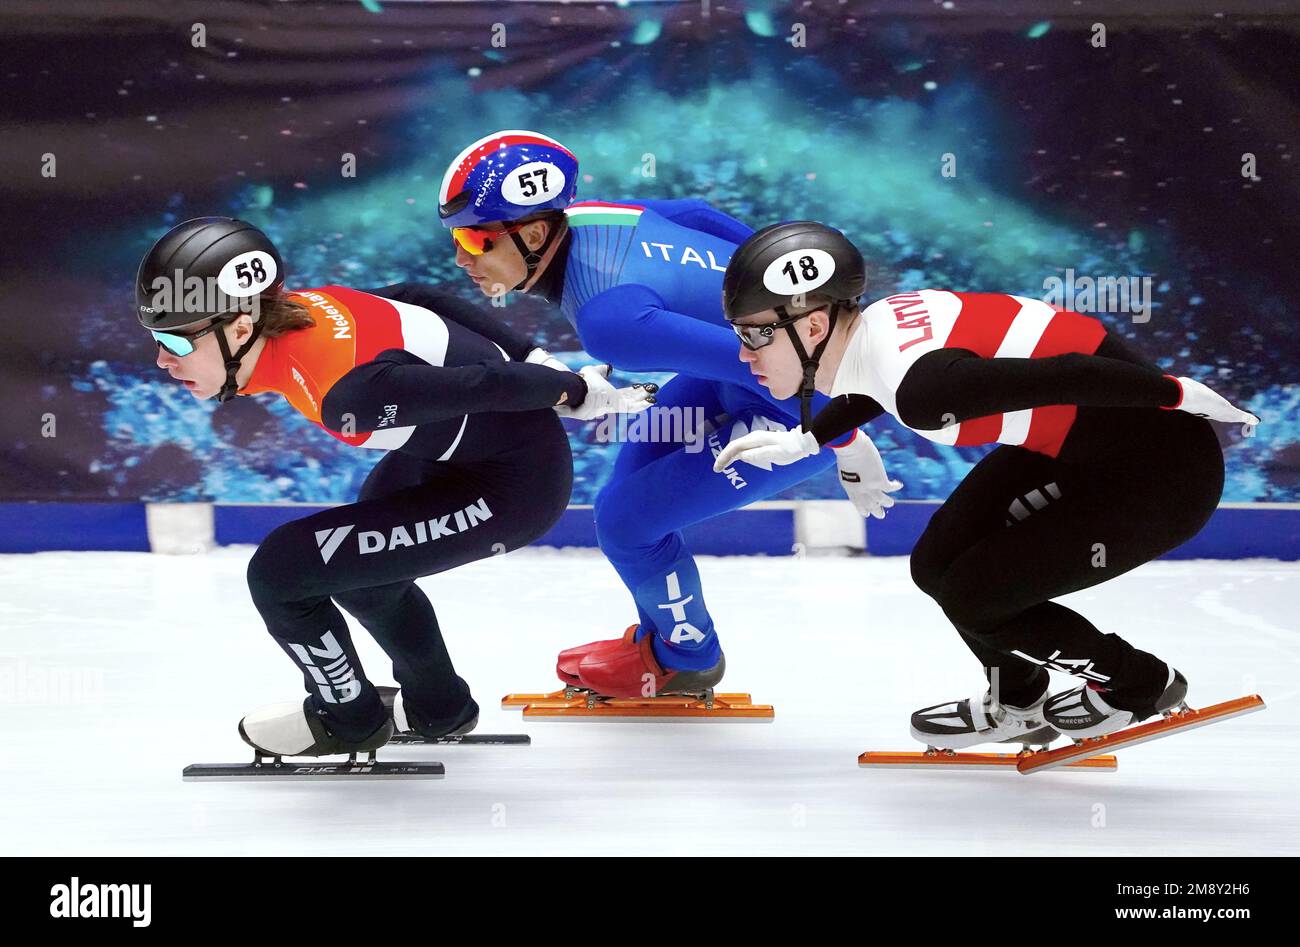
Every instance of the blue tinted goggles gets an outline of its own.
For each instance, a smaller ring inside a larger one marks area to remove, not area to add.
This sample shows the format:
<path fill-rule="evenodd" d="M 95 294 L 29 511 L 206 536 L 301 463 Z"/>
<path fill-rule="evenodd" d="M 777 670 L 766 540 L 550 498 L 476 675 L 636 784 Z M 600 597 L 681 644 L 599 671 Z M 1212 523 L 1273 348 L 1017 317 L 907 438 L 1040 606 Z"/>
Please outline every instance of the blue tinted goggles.
<path fill-rule="evenodd" d="M 189 334 L 151 330 L 151 335 L 160 346 L 174 356 L 183 357 L 193 353 L 195 349 L 194 341 L 213 331 L 221 325 L 221 321 L 217 321 L 199 331 Z"/>

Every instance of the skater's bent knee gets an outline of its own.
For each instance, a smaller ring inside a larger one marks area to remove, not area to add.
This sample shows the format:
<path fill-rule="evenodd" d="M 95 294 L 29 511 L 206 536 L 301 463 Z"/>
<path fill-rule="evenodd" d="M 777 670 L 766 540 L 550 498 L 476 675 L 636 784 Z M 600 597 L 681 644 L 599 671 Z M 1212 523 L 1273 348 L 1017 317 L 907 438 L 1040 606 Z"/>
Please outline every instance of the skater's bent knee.
<path fill-rule="evenodd" d="M 923 546 L 919 544 L 913 551 L 909 561 L 911 577 L 915 585 L 922 591 L 933 598 L 937 598 L 938 592 L 943 575 L 942 564 L 934 557 L 926 553 Z"/>
<path fill-rule="evenodd" d="M 664 531 L 646 519 L 644 510 L 633 503 L 622 502 L 618 497 L 608 498 L 596 509 L 595 524 L 598 542 L 602 550 L 609 551 L 613 549 L 628 550 L 653 544 L 663 537 Z"/>
<path fill-rule="evenodd" d="M 263 545 L 258 547 L 248 564 L 246 572 L 246 580 L 252 598 L 255 603 L 275 600 L 274 590 L 276 585 L 273 566 L 274 559 L 273 555 L 264 551 L 267 548 Z"/>
<path fill-rule="evenodd" d="M 963 632 L 978 637 L 994 631 L 1012 617 L 1019 609 L 1010 607 L 1007 597 L 986 583 L 972 583 L 950 573 L 940 580 L 931 594 L 954 626 Z"/>
<path fill-rule="evenodd" d="M 936 600 L 940 597 L 943 581 L 954 557 L 953 553 L 945 549 L 928 528 L 921 536 L 914 547 L 909 560 L 911 576 L 918 588 Z"/>
<path fill-rule="evenodd" d="M 286 593 L 291 583 L 285 573 L 287 565 L 298 560 L 292 552 L 291 524 L 286 524 L 275 529 L 261 542 L 248 563 L 246 574 L 247 583 L 254 602 L 286 601 Z"/>

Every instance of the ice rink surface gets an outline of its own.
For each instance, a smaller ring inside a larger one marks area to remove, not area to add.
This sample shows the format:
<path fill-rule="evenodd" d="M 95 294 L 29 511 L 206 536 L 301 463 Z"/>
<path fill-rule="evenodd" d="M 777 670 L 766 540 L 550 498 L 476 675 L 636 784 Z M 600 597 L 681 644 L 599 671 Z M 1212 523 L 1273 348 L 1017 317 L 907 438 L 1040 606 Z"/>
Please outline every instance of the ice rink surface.
<path fill-rule="evenodd" d="M 0 838 L 8 855 L 497 854 L 566 855 L 869 854 L 1300 855 L 1298 564 L 1266 561 L 1157 563 L 1066 600 L 1102 627 L 1170 660 L 1189 677 L 1193 707 L 1259 691 L 1269 710 L 1120 752 L 1117 773 L 865 770 L 855 764 L 862 750 L 912 750 L 907 717 L 917 707 L 972 695 L 983 686 L 980 670 L 934 604 L 911 585 L 905 558 L 703 558 L 699 566 L 729 661 L 725 687 L 777 706 L 773 724 L 527 721 L 497 704 L 506 691 L 552 690 L 554 654 L 563 647 L 618 634 L 632 619 L 628 596 L 598 553 L 526 550 L 420 581 L 436 605 L 456 664 L 484 708 L 480 732 L 530 732 L 532 747 L 396 747 L 380 758 L 440 759 L 448 768 L 445 780 L 188 784 L 180 779 L 184 764 L 251 760 L 235 729 L 239 716 L 261 704 L 300 697 L 299 673 L 266 633 L 243 584 L 250 546 L 190 557 L 127 553 L 58 553 L 0 556 L 0 748 Z M 353 629 L 370 678 L 391 683 L 388 662 L 364 631 Z"/>

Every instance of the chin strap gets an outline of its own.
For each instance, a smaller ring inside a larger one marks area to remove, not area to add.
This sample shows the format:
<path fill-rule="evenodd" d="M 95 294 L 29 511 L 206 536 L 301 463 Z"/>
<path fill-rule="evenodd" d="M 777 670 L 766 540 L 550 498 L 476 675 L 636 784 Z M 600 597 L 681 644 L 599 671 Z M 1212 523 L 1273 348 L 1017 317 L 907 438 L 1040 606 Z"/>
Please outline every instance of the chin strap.
<path fill-rule="evenodd" d="M 517 232 L 510 232 L 510 236 L 526 265 L 526 276 L 510 290 L 518 291 L 533 278 L 544 256 L 561 228 L 558 223 L 548 227 L 548 232 L 542 243 L 536 251 L 530 249 Z"/>
<path fill-rule="evenodd" d="M 812 423 L 811 403 L 815 390 L 815 381 L 820 359 L 828 344 L 835 329 L 840 302 L 832 302 L 829 309 L 829 326 L 825 336 L 810 355 L 806 351 L 793 323 L 785 326 L 794 348 L 801 361 L 803 373 L 799 394 L 801 405 L 801 426 L 803 431 L 811 431 Z M 783 305 L 774 309 L 781 320 L 789 318 Z"/>
<path fill-rule="evenodd" d="M 227 373 L 225 383 L 212 400 L 224 403 L 237 395 L 238 389 L 236 377 L 241 365 L 242 356 L 246 355 L 260 335 L 262 325 L 258 322 L 254 322 L 252 332 L 249 338 L 236 352 L 232 354 L 223 328 L 215 332 L 222 354 Z"/>

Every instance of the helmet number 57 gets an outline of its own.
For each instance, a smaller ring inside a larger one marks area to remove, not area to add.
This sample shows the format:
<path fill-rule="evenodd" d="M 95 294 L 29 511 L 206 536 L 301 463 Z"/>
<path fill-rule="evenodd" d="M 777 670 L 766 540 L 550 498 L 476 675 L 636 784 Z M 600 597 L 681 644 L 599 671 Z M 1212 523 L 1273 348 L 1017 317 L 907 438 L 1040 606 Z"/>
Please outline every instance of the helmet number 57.
<path fill-rule="evenodd" d="M 502 182 L 502 195 L 511 203 L 527 206 L 541 204 L 550 200 L 564 189 L 566 182 L 565 173 L 551 162 L 531 162 L 512 171 Z"/>
<path fill-rule="evenodd" d="M 543 167 L 530 172 L 526 172 L 519 175 L 519 183 L 522 191 L 525 197 L 534 197 L 538 192 L 537 184 L 533 179 L 539 176 L 541 183 L 541 190 L 544 194 L 547 189 L 546 184 L 547 168 Z"/>

